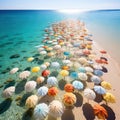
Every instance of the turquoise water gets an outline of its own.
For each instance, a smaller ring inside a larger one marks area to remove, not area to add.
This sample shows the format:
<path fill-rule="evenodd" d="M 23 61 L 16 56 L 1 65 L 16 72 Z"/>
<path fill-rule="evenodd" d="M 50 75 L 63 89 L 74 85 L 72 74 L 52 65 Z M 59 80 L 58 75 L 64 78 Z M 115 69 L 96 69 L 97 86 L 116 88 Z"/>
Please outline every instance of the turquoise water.
<path fill-rule="evenodd" d="M 80 19 L 80 20 L 85 22 L 88 29 L 93 35 L 94 41 L 98 42 L 101 46 L 109 52 L 112 57 L 116 59 L 116 61 L 120 63 L 120 54 L 119 50 L 120 44 L 120 12 L 119 10 L 94 11 L 76 14 L 71 14 L 61 13 L 57 11 L 51 11 L 47 10 L 39 11 L 9 11 L 5 10 L 7 11 L 0 11 L 0 82 L 4 87 L 4 82 L 10 78 L 11 78 L 10 74 L 9 73 L 10 70 L 15 67 L 19 67 L 22 71 L 28 67 L 29 67 L 30 63 L 28 63 L 26 59 L 34 54 L 38 53 L 35 46 L 42 44 L 43 37 L 44 33 L 44 29 L 51 25 L 53 23 L 61 20 L 68 19 Z M 14 110 L 19 111 L 22 109 L 18 107 L 17 108 L 14 102 L 13 104 Z M 7 114 L 3 113 L 0 120 L 5 117 L 3 117 L 3 116 Z M 0 94 L 2 93 L 3 87 L 1 87 L 0 90 Z M 8 111 L 7 116 L 11 115 Z M 18 57 L 14 58 L 12 57 L 13 55 Z M 13 120 L 12 115 L 10 119 L 11 120 Z M 0 96 L 0 100 L 2 101 L 3 100 Z M 37 65 L 35 62 L 33 66 Z"/>

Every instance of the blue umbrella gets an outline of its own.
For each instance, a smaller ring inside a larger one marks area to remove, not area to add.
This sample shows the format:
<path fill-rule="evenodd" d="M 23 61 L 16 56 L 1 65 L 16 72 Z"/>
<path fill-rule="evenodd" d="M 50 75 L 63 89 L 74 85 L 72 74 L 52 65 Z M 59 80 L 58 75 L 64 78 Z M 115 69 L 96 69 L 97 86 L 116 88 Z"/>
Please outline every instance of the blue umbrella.
<path fill-rule="evenodd" d="M 44 120 L 47 115 L 49 111 L 49 109 L 47 105 L 48 104 L 42 103 L 40 104 L 39 104 L 35 107 L 34 112 L 34 118 L 37 120 Z"/>
<path fill-rule="evenodd" d="M 86 71 L 85 67 L 81 67 L 77 70 L 79 70 L 79 72 L 85 73 Z"/>
<path fill-rule="evenodd" d="M 50 86 L 57 86 L 58 82 L 59 81 L 55 78 L 57 77 L 49 77 L 47 80 L 47 84 Z"/>
<path fill-rule="evenodd" d="M 65 57 L 66 56 L 69 56 L 70 54 L 70 52 L 66 52 L 68 51 L 64 52 Z"/>
<path fill-rule="evenodd" d="M 45 96 L 47 94 L 48 90 L 49 89 L 45 86 L 43 86 L 39 88 L 37 92 L 38 96 Z"/>
<path fill-rule="evenodd" d="M 103 71 L 102 71 L 98 69 L 96 69 L 95 71 L 94 69 L 94 74 L 97 76 L 101 77 L 103 75 Z"/>
<path fill-rule="evenodd" d="M 99 94 L 103 94 L 102 95 L 106 93 L 106 90 L 101 86 L 94 86 L 94 91 Z"/>
<path fill-rule="evenodd" d="M 84 87 L 82 82 L 76 80 L 71 84 L 73 85 L 75 89 L 80 90 L 84 88 L 82 87 Z"/>
<path fill-rule="evenodd" d="M 71 78 L 76 79 L 78 78 L 78 73 L 76 72 L 71 72 L 70 75 Z"/>
<path fill-rule="evenodd" d="M 91 78 L 91 81 L 95 83 L 96 84 L 100 84 L 101 83 L 101 79 L 97 76 L 93 75 Z"/>
<path fill-rule="evenodd" d="M 73 46 L 76 47 L 80 47 L 80 43 L 74 43 Z"/>

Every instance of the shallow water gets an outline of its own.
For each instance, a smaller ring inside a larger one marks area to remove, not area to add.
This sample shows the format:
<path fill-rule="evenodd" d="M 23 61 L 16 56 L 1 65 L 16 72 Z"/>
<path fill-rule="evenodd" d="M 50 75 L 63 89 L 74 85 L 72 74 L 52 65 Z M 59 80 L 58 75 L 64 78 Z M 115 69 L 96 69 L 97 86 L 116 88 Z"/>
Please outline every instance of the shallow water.
<path fill-rule="evenodd" d="M 120 63 L 120 52 L 118 52 L 120 43 L 120 23 L 119 25 L 120 17 L 120 11 L 97 11 L 89 12 L 78 14 L 71 15 L 71 14 L 60 13 L 56 11 L 0 11 L 0 86 L 1 84 L 0 93 L 1 94 L 3 90 L 9 86 L 13 85 L 18 86 L 24 86 L 24 82 L 20 82 L 17 75 L 16 74 L 11 76 L 9 72 L 12 68 L 16 67 L 21 68 L 19 72 L 22 71 L 26 69 L 30 69 L 29 66 L 34 66 L 39 65 L 36 62 L 32 63 L 27 62 L 27 58 L 35 55 L 37 57 L 38 53 L 36 46 L 40 45 L 43 38 L 44 33 L 44 29 L 49 26 L 53 23 L 61 20 L 68 19 L 80 19 L 80 20 L 85 22 L 88 29 L 93 35 L 93 39 L 101 45 L 104 49 L 108 51 L 112 57 L 116 59 L 116 61 Z M 16 116 L 14 120 L 21 119 L 21 117 L 26 110 L 23 104 L 21 107 L 16 105 L 15 99 L 19 95 L 16 93 L 15 97 L 12 102 L 10 99 L 6 100 L 4 100 L 1 96 L 0 99 L 0 106 L 5 106 L 6 104 L 6 109 L 0 109 L 0 120 L 2 120 L 9 117 L 9 120 L 13 120 L 13 116 Z M 17 91 L 19 92 L 21 96 L 25 94 L 22 88 L 21 87 L 21 91 Z M 14 79 L 13 80 L 12 82 L 4 82 L 10 79 Z M 41 63 L 38 63 L 40 64 L 45 61 L 41 61 Z M 33 75 L 31 78 L 32 79 Z M 12 112 L 12 117 L 11 115 Z"/>

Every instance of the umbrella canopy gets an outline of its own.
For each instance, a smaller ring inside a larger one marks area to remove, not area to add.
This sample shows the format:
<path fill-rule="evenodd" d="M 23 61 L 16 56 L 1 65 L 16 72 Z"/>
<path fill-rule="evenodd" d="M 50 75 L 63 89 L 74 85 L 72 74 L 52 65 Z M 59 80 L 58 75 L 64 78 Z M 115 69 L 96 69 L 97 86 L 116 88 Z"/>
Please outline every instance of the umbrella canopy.
<path fill-rule="evenodd" d="M 48 67 L 50 66 L 50 63 L 48 62 L 43 63 Z"/>
<path fill-rule="evenodd" d="M 44 120 L 47 115 L 49 111 L 49 109 L 47 105 L 48 104 L 42 103 L 37 105 L 36 106 L 34 110 L 34 118 L 37 120 Z"/>
<path fill-rule="evenodd" d="M 62 103 L 57 100 L 53 100 L 49 105 L 49 114 L 54 117 L 57 118 L 57 117 L 61 117 L 64 111 L 64 109 Z"/>
<path fill-rule="evenodd" d="M 35 95 L 31 95 L 31 96 L 27 98 L 25 105 L 28 107 L 26 108 L 33 108 L 37 105 L 38 101 L 38 97 Z"/>
<path fill-rule="evenodd" d="M 82 64 L 86 64 L 87 63 L 87 59 L 83 57 L 79 58 L 78 61 Z"/>
<path fill-rule="evenodd" d="M 2 96 L 5 98 L 9 98 L 13 96 L 11 95 L 13 95 L 15 91 L 15 87 L 13 86 L 11 86 L 7 88 L 2 92 Z"/>
<path fill-rule="evenodd" d="M 39 67 L 43 70 L 44 70 L 48 67 L 44 64 L 43 64 Z"/>
<path fill-rule="evenodd" d="M 94 100 L 96 97 L 96 95 L 94 91 L 88 88 L 87 87 L 84 91 L 84 96 L 89 100 Z"/>
<path fill-rule="evenodd" d="M 108 115 L 108 114 L 105 108 L 101 106 L 98 104 L 93 107 L 94 111 L 94 113 L 99 119 L 103 119 L 103 120 L 107 119 Z"/>
<path fill-rule="evenodd" d="M 96 69 L 95 71 L 94 69 L 94 74 L 97 76 L 101 77 L 103 74 L 104 73 L 100 70 Z"/>
<path fill-rule="evenodd" d="M 41 76 L 36 79 L 37 84 L 43 83 L 45 79 L 45 78 Z"/>
<path fill-rule="evenodd" d="M 63 53 L 65 56 L 69 56 L 70 54 L 70 52 L 66 51 Z"/>
<path fill-rule="evenodd" d="M 95 83 L 96 84 L 100 84 L 101 82 L 101 80 L 98 76 L 94 75 L 91 77 L 91 81 Z"/>
<path fill-rule="evenodd" d="M 71 72 L 70 75 L 71 78 L 76 79 L 78 78 L 78 73 L 76 72 Z"/>
<path fill-rule="evenodd" d="M 51 64 L 51 68 L 58 69 L 60 68 L 60 64 L 57 62 L 52 62 Z"/>
<path fill-rule="evenodd" d="M 19 69 L 20 68 L 13 68 L 10 72 L 10 74 L 12 74 L 16 73 Z"/>
<path fill-rule="evenodd" d="M 39 96 L 43 96 L 47 95 L 48 91 L 48 88 L 45 86 L 40 87 L 37 91 L 37 95 Z"/>
<path fill-rule="evenodd" d="M 24 87 L 26 92 L 31 92 L 36 88 L 37 84 L 35 81 L 30 81 L 26 82 L 26 83 Z"/>
<path fill-rule="evenodd" d="M 33 73 L 38 72 L 40 71 L 40 67 L 37 66 L 32 68 L 32 72 L 35 72 Z"/>
<path fill-rule="evenodd" d="M 104 100 L 107 102 L 111 103 L 115 103 L 116 102 L 115 97 L 114 95 L 108 92 L 104 95 L 103 96 Z"/>
<path fill-rule="evenodd" d="M 79 69 L 79 72 L 83 73 L 87 72 L 86 71 L 85 67 L 79 67 L 78 71 Z"/>
<path fill-rule="evenodd" d="M 28 78 L 30 75 L 31 74 L 30 71 L 24 71 L 19 74 L 19 78 L 23 79 L 21 80 Z"/>
<path fill-rule="evenodd" d="M 88 78 L 88 76 L 84 73 L 78 73 L 78 78 L 81 80 L 86 81 Z"/>
<path fill-rule="evenodd" d="M 92 73 L 93 72 L 93 68 L 89 67 L 85 67 L 86 72 L 91 72 Z"/>
<path fill-rule="evenodd" d="M 52 76 L 50 77 L 48 77 L 47 82 L 48 85 L 51 86 L 57 86 L 58 82 L 57 78 Z"/>
<path fill-rule="evenodd" d="M 72 62 L 69 60 L 63 60 L 63 62 L 62 60 L 63 64 L 70 64 Z"/>
<path fill-rule="evenodd" d="M 106 54 L 107 52 L 104 50 L 100 50 L 101 55 L 102 54 Z"/>
<path fill-rule="evenodd" d="M 53 97 L 57 95 L 58 91 L 59 90 L 55 87 L 51 87 L 50 89 L 49 87 L 48 94 L 49 96 L 53 96 Z"/>
<path fill-rule="evenodd" d="M 101 81 L 101 86 L 106 89 L 109 90 L 112 88 L 111 84 L 105 81 L 103 81 L 102 83 Z"/>
<path fill-rule="evenodd" d="M 106 93 L 106 91 L 103 87 L 99 86 L 94 86 L 94 91 L 99 94 L 103 94 L 102 95 Z"/>
<path fill-rule="evenodd" d="M 29 57 L 27 60 L 29 62 L 31 62 L 35 59 L 33 57 Z"/>
<path fill-rule="evenodd" d="M 61 70 L 60 73 L 61 76 L 65 77 L 69 75 L 69 72 L 66 70 Z"/>
<path fill-rule="evenodd" d="M 50 71 L 49 70 L 46 70 L 42 71 L 42 76 L 45 77 L 49 76 L 50 75 Z"/>
<path fill-rule="evenodd" d="M 68 85 L 67 83 L 64 87 L 64 90 L 67 92 L 73 92 L 74 90 L 74 89 L 73 85 L 68 83 Z"/>
<path fill-rule="evenodd" d="M 45 51 L 41 51 L 40 54 L 42 55 L 46 55 L 48 53 Z"/>
<path fill-rule="evenodd" d="M 61 69 L 64 70 L 68 70 L 66 71 L 70 70 L 70 67 L 66 65 L 64 66 L 62 66 Z"/>
<path fill-rule="evenodd" d="M 76 96 L 72 93 L 65 93 L 63 97 L 63 103 L 67 106 L 73 106 L 76 102 Z"/>
<path fill-rule="evenodd" d="M 84 88 L 82 87 L 84 87 L 82 82 L 75 80 L 72 84 L 75 89 L 80 90 Z"/>
<path fill-rule="evenodd" d="M 61 46 L 60 45 L 56 45 L 52 48 L 55 50 L 57 50 L 61 49 Z"/>

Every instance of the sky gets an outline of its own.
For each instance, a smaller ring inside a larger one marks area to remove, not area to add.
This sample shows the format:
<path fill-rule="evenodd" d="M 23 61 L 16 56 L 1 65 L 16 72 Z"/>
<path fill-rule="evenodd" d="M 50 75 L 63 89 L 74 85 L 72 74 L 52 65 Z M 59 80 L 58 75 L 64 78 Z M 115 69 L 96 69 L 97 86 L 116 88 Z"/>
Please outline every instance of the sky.
<path fill-rule="evenodd" d="M 92 10 L 97 9 L 120 9 L 120 0 L 0 0 L 0 9 L 53 9 L 57 10 L 62 9 L 80 9 L 84 10 L 88 9 Z"/>

